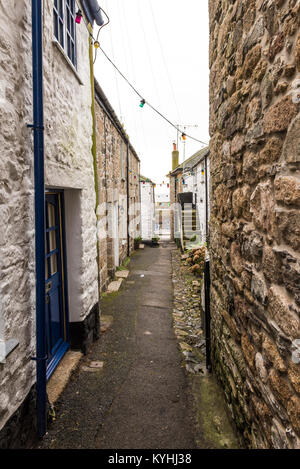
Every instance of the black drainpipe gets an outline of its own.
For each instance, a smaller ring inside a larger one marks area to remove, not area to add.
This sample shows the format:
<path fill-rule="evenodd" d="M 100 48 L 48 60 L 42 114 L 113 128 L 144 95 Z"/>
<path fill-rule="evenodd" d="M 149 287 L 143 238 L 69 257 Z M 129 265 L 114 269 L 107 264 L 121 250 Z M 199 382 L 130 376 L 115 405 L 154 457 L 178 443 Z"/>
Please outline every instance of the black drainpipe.
<path fill-rule="evenodd" d="M 127 152 L 126 156 L 127 164 L 127 256 L 131 255 L 130 254 L 130 243 L 129 224 L 129 206 L 130 202 L 129 185 L 129 143 L 127 140 Z"/>
<path fill-rule="evenodd" d="M 205 328 L 206 350 L 206 368 L 211 372 L 211 343 L 210 324 L 211 320 L 210 307 L 210 262 L 208 257 L 205 261 L 204 278 L 205 300 Z M 207 249 L 209 249 L 209 234 L 208 211 L 208 203 L 209 205 L 208 196 L 208 176 L 207 169 L 208 171 L 207 158 L 207 154 L 205 157 L 205 206 L 206 228 L 206 237 Z"/>
<path fill-rule="evenodd" d="M 28 126 L 33 128 L 34 142 L 34 176 L 35 198 L 35 252 L 36 258 L 35 262 L 36 278 L 36 357 L 33 358 L 36 362 L 37 419 L 37 433 L 40 438 L 44 436 L 47 429 L 46 406 L 47 399 L 46 390 L 46 345 L 45 322 L 45 197 L 44 174 L 44 132 L 43 109 L 43 57 L 42 34 L 42 0 L 32 0 L 32 62 L 33 84 L 33 125 Z"/>
<path fill-rule="evenodd" d="M 208 169 L 207 160 L 207 154 L 205 157 L 205 214 L 206 230 L 205 237 L 207 245 L 207 248 L 209 248 L 209 232 L 208 213 L 208 203 L 209 205 L 208 196 L 208 178 L 207 167 Z"/>
<path fill-rule="evenodd" d="M 204 278 L 205 300 L 205 328 L 206 350 L 206 368 L 211 372 L 211 345 L 210 326 L 210 322 L 211 318 L 210 313 L 210 264 L 209 259 L 205 260 Z"/>

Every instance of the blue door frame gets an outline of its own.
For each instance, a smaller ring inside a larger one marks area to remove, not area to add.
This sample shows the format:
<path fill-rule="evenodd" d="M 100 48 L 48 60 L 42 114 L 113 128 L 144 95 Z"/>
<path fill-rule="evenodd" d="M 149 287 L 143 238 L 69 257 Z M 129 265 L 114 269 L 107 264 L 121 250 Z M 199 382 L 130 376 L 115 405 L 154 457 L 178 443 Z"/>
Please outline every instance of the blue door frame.
<path fill-rule="evenodd" d="M 46 325 L 47 369 L 46 374 L 48 380 L 61 359 L 69 348 L 68 311 L 67 292 L 65 247 L 64 222 L 63 192 L 49 190 L 45 196 L 45 255 L 45 279 L 46 301 L 45 309 L 46 319 Z"/>

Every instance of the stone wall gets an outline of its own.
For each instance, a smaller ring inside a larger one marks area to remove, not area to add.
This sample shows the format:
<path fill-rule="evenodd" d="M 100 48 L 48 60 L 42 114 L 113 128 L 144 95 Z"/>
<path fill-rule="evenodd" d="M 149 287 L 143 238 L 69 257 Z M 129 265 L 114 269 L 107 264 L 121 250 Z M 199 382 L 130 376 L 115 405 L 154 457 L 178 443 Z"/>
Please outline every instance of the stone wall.
<path fill-rule="evenodd" d="M 130 250 L 130 254 L 134 249 L 134 238 L 140 237 L 141 233 L 141 226 L 140 221 L 141 217 L 140 192 L 140 161 L 130 147 L 129 152 L 129 208 L 129 233 L 130 237 L 129 240 Z"/>
<path fill-rule="evenodd" d="M 127 138 L 126 134 L 98 83 L 96 83 L 96 138 L 97 160 L 97 173 L 99 189 L 98 226 L 98 235 L 100 249 L 99 266 L 101 290 L 105 290 L 116 269 L 133 250 L 133 240 L 139 231 L 139 203 L 140 199 L 139 188 L 139 161 Z M 132 238 L 129 242 L 130 246 L 128 251 L 127 204 L 127 190 L 129 194 L 129 201 L 138 203 L 138 210 L 137 214 L 129 212 L 129 219 L 132 225 Z M 119 241 L 117 247 L 113 236 L 115 231 L 113 225 L 114 210 L 118 211 L 118 229 Z M 115 249 L 119 251 L 118 260 L 116 263 Z M 132 170 L 127 181 L 128 168 Z M 127 151 L 129 164 L 127 169 Z"/>
<path fill-rule="evenodd" d="M 0 171 L 1 175 L 0 186 L 0 319 L 3 325 L 3 337 L 0 338 L 5 340 L 16 339 L 20 344 L 6 359 L 6 363 L 0 364 L 0 429 L 21 404 L 33 385 L 35 378 L 35 363 L 30 360 L 30 356 L 35 354 L 35 339 L 34 246 L 33 175 L 32 134 L 25 125 L 32 122 L 31 55 L 31 24 L 30 20 L 31 10 L 29 3 L 21 0 L 12 8 L 7 8 L 6 2 L 0 1 L 0 97 L 1 129 L 0 136 L 1 148 Z"/>
<path fill-rule="evenodd" d="M 0 0 L 0 96 L 1 130 L 0 232 L 0 328 L 5 340 L 16 339 L 19 344 L 0 366 L 0 431 L 13 414 L 21 426 L 19 409 L 35 383 L 35 362 L 30 359 L 35 356 L 35 277 L 33 156 L 32 131 L 25 126 L 32 121 L 32 76 L 31 2 L 20 0 L 13 2 L 13 7 L 5 0 Z M 55 40 L 53 30 L 53 0 L 44 0 L 43 5 L 45 155 L 45 178 L 46 188 L 65 190 L 67 245 L 68 276 L 69 308 L 70 322 L 83 322 L 98 302 L 98 290 L 95 198 L 93 159 L 91 151 L 92 141 L 91 89 L 88 32 L 83 23 L 77 30 L 77 69 L 75 69 Z"/>
<path fill-rule="evenodd" d="M 248 446 L 263 448 L 300 448 L 300 366 L 292 343 L 300 337 L 300 297 L 299 274 L 300 195 L 299 176 L 300 150 L 300 2 L 295 0 L 218 0 L 210 0 L 210 107 L 211 219 L 210 223 L 212 343 L 214 368 L 223 384 L 230 410 L 239 430 Z"/>
<path fill-rule="evenodd" d="M 94 168 L 92 151 L 93 135 L 91 106 L 92 100 L 89 54 L 89 37 L 88 32 L 83 22 L 76 26 L 77 60 L 76 70 L 55 39 L 53 31 L 53 0 L 44 0 L 44 101 L 45 123 L 45 185 L 49 188 L 64 188 L 67 197 L 69 192 L 77 196 L 72 198 L 73 206 L 66 208 L 77 213 L 80 227 L 78 234 L 74 237 L 72 219 L 67 219 L 66 228 L 68 240 L 67 245 L 68 279 L 69 283 L 70 321 L 75 322 L 84 320 L 98 300 L 97 240 L 96 229 L 96 201 Z"/>

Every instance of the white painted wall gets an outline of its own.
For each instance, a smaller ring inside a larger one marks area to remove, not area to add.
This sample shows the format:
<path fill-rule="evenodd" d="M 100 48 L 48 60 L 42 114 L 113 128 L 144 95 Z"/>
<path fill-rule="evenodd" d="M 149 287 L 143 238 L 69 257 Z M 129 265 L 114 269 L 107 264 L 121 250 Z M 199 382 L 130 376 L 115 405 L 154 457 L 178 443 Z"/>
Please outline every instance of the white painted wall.
<path fill-rule="evenodd" d="M 205 161 L 203 160 L 191 170 L 187 170 L 185 174 L 184 172 L 183 178 L 185 182 L 185 185 L 183 185 L 183 192 L 193 192 L 193 199 L 196 204 L 196 206 L 198 217 L 198 225 L 197 229 L 201 238 L 201 242 L 206 242 L 206 204 L 205 181 Z M 207 174 L 208 184 L 208 200 L 209 202 L 209 189 L 210 179 L 209 162 L 209 158 L 207 158 L 207 168 L 208 176 Z M 208 220 L 209 218 L 210 208 L 210 204 L 208 203 Z"/>
<path fill-rule="evenodd" d="M 5 364 L 0 364 L 0 430 L 23 401 L 35 380 L 35 363 L 29 358 L 35 355 L 34 200 L 32 131 L 26 128 L 26 124 L 32 122 L 31 35 L 31 2 L 23 0 L 0 0 L 0 101 L 1 123 L 0 142 L 1 148 L 0 171 L 0 276 L 1 322 L 5 339 L 18 339 L 19 345 L 8 357 Z M 53 0 L 43 0 L 44 20 L 44 94 L 45 136 L 45 182 L 47 188 L 60 188 L 65 190 L 68 282 L 71 321 L 82 320 L 98 300 L 95 201 L 93 163 L 91 151 L 92 137 L 91 96 L 88 44 L 88 33 L 83 23 L 77 28 L 78 69 L 76 73 L 55 43 L 53 32 Z"/>
<path fill-rule="evenodd" d="M 151 240 L 154 235 L 154 229 L 155 207 L 154 202 L 153 187 L 152 183 L 148 182 L 141 182 L 141 236 L 143 240 Z"/>

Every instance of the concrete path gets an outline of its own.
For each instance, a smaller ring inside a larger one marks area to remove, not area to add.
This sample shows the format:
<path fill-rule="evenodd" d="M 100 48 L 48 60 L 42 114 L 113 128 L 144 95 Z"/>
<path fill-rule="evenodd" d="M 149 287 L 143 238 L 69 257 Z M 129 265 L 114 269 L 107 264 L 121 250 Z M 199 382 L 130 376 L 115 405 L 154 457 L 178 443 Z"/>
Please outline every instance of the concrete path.
<path fill-rule="evenodd" d="M 58 402 L 57 420 L 50 426 L 48 434 L 40 447 L 47 448 L 105 448 L 188 449 L 195 448 L 195 426 L 187 376 L 181 364 L 182 360 L 172 325 L 172 304 L 173 292 L 171 276 L 171 249 L 175 249 L 172 244 L 165 244 L 156 248 L 146 247 L 135 254 L 130 263 L 130 274 L 124 281 L 119 292 L 110 294 L 104 297 L 102 303 L 102 314 L 113 318 L 112 324 L 93 347 L 71 379 Z M 86 371 L 91 360 L 104 362 L 103 368 Z"/>

